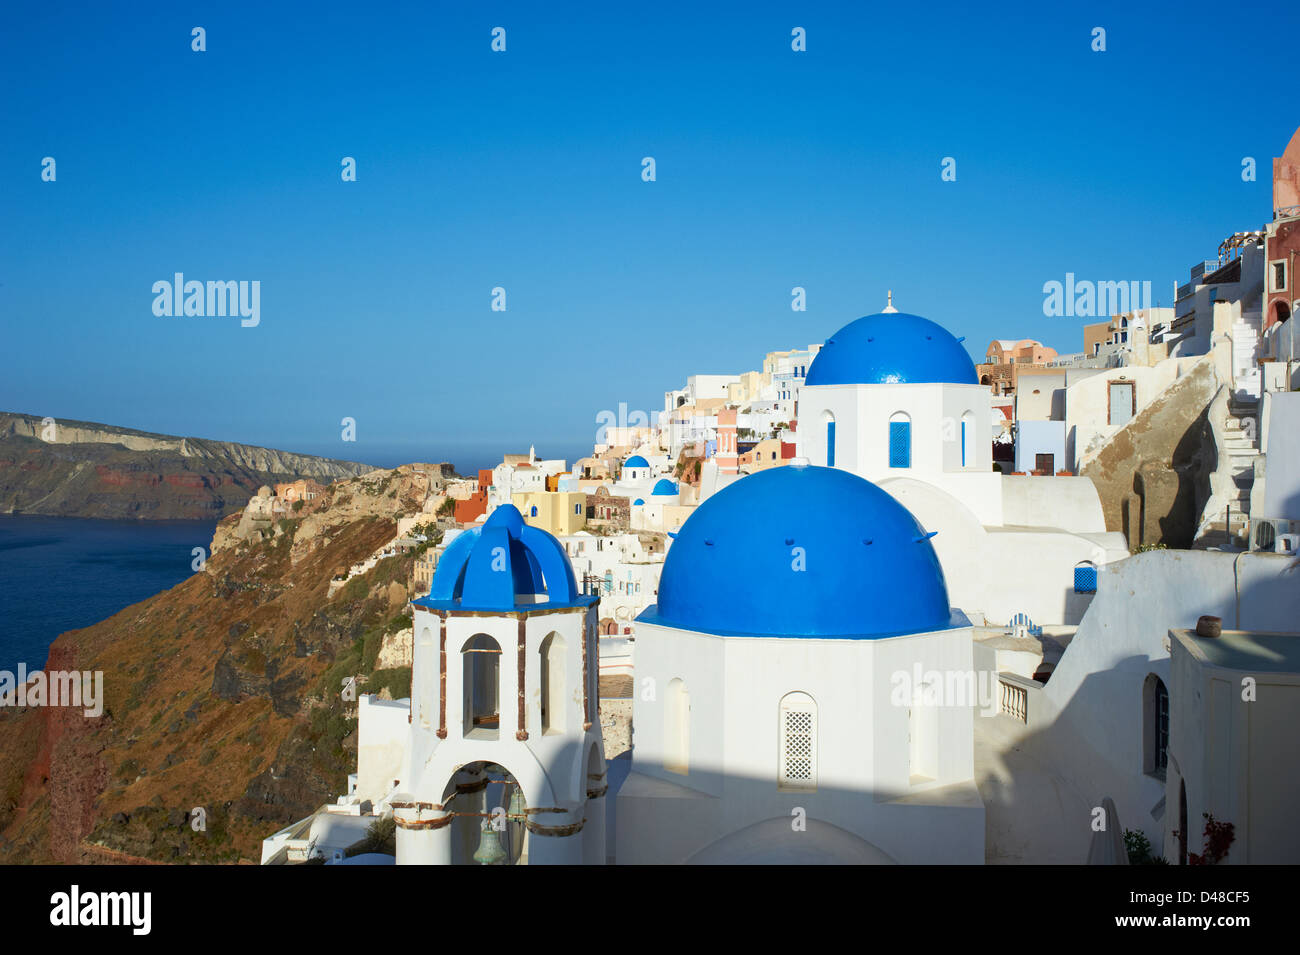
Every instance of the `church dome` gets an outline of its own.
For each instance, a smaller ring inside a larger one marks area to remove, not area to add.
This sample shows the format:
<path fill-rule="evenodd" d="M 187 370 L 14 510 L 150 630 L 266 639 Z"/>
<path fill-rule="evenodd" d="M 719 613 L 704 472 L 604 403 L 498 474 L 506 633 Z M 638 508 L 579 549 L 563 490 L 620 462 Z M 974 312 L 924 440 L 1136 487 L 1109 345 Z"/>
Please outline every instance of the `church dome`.
<path fill-rule="evenodd" d="M 901 312 L 885 312 L 859 318 L 840 329 L 823 346 L 809 368 L 804 382 L 806 386 L 852 384 L 903 383 L 942 383 L 978 384 L 978 379 L 973 362 L 960 342 L 941 326 L 923 317 Z"/>
<path fill-rule="evenodd" d="M 625 460 L 624 467 L 631 468 L 648 468 L 649 464 L 646 458 L 638 454 L 632 456 Z"/>
<path fill-rule="evenodd" d="M 678 487 L 674 482 L 666 478 L 661 478 L 655 484 L 651 492 L 652 496 L 659 495 L 676 495 L 678 492 Z"/>
<path fill-rule="evenodd" d="M 574 606 L 597 598 L 585 598 L 580 594 L 571 564 L 560 542 L 546 531 L 526 524 L 517 508 L 508 504 L 497 507 L 481 526 L 465 530 L 452 541 L 438 562 L 428 596 L 414 600 L 416 604 L 434 609 L 505 611 L 525 609 L 540 603 L 549 606 Z"/>
<path fill-rule="evenodd" d="M 873 638 L 946 629 L 952 618 L 944 576 L 930 540 L 910 512 L 876 485 L 841 469 L 792 465 L 764 470 L 743 478 L 705 500 L 685 523 L 669 549 L 661 575 L 657 604 L 638 617 L 640 621 L 707 633 L 793 637 Z"/>

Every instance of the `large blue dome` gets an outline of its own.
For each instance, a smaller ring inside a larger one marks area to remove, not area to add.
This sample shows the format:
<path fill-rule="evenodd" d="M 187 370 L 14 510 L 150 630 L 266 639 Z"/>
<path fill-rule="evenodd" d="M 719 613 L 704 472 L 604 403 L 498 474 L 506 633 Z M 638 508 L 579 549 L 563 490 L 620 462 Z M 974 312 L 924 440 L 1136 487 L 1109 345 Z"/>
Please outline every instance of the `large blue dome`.
<path fill-rule="evenodd" d="M 507 611 L 533 609 L 542 601 L 541 607 L 580 606 L 598 600 L 580 594 L 572 566 L 561 543 L 547 531 L 525 524 L 518 508 L 507 504 L 496 508 L 482 526 L 464 531 L 452 541 L 438 562 L 429 595 L 415 600 L 415 604 L 437 610 Z"/>
<path fill-rule="evenodd" d="M 652 489 L 651 496 L 676 495 L 679 491 L 678 486 L 672 481 L 666 478 L 660 478 Z"/>
<path fill-rule="evenodd" d="M 954 624 L 943 573 L 929 538 L 909 511 L 877 486 L 848 472 L 832 468 L 792 465 L 761 471 L 737 481 L 706 500 L 687 521 L 669 549 L 661 575 L 657 603 L 637 618 L 641 621 L 708 633 L 808 637 L 872 638 L 943 629 Z"/>
<path fill-rule="evenodd" d="M 901 312 L 890 312 L 865 316 L 846 325 L 833 335 L 821 349 L 807 372 L 804 385 L 899 383 L 944 383 L 977 384 L 978 380 L 973 362 L 960 342 L 941 326 L 923 317 Z"/>
<path fill-rule="evenodd" d="M 648 468 L 649 464 L 646 458 L 638 454 L 630 457 L 625 461 L 623 466 L 627 468 Z"/>

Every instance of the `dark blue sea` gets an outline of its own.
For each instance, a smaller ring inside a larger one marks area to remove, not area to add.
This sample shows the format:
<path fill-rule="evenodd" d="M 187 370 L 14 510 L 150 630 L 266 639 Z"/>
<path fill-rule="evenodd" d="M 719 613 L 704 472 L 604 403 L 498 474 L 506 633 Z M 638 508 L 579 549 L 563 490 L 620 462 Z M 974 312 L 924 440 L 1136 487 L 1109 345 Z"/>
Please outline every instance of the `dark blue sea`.
<path fill-rule="evenodd" d="M 207 555 L 216 523 L 210 521 L 113 521 L 0 514 L 0 669 L 14 670 L 21 661 L 30 669 L 44 667 L 49 645 L 61 632 L 99 622 L 128 606 L 171 587 L 193 574 L 194 547 L 202 547 Z"/>

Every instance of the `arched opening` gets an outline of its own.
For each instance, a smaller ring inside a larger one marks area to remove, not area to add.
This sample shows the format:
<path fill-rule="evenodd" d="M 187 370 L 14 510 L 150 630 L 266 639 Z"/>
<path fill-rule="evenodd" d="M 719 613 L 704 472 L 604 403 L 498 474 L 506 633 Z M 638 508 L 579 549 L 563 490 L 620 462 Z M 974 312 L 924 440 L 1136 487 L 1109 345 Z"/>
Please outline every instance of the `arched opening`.
<path fill-rule="evenodd" d="M 989 375 L 982 375 L 980 381 L 981 385 L 987 386 L 991 384 L 991 379 Z"/>
<path fill-rule="evenodd" d="M 1278 299 L 1272 304 L 1273 313 L 1271 324 L 1281 324 L 1287 321 L 1291 315 L 1291 307 L 1286 301 Z"/>
<path fill-rule="evenodd" d="M 464 766 L 453 775 L 443 792 L 443 805 L 453 817 L 450 863 L 463 865 L 510 865 L 527 863 L 526 796 L 516 778 L 502 765 L 485 761 L 477 761 Z"/>
<path fill-rule="evenodd" d="M 1169 699 L 1167 687 L 1159 677 L 1152 673 L 1146 677 L 1143 687 L 1143 733 L 1144 773 L 1163 779 L 1166 774 L 1168 762 L 1169 724 Z"/>
<path fill-rule="evenodd" d="M 690 704 L 689 692 L 684 681 L 675 677 L 668 685 L 664 703 L 664 741 L 663 750 L 665 770 L 682 775 L 689 775 Z"/>
<path fill-rule="evenodd" d="M 826 467 L 834 467 L 836 458 L 836 423 L 832 412 L 826 411 L 823 415 L 826 445 Z"/>
<path fill-rule="evenodd" d="M 485 739 L 498 739 L 500 722 L 499 709 L 499 683 L 501 650 L 495 639 L 481 632 L 468 640 L 462 648 L 463 698 L 463 734 L 466 738 Z"/>
<path fill-rule="evenodd" d="M 973 412 L 968 411 L 963 414 L 960 422 L 961 464 L 963 468 L 972 466 L 976 463 L 974 447 L 975 433 L 975 422 Z"/>
<path fill-rule="evenodd" d="M 566 712 L 565 701 L 565 673 L 566 645 L 562 636 L 552 631 L 542 642 L 539 649 L 541 664 L 539 672 L 541 685 L 541 722 L 543 735 L 564 732 Z"/>
<path fill-rule="evenodd" d="M 817 787 L 817 709 L 815 701 L 806 693 L 794 691 L 781 698 L 779 709 L 779 747 L 778 788 L 783 791 L 815 791 Z"/>
<path fill-rule="evenodd" d="M 1185 781 L 1180 780 L 1179 791 L 1179 814 L 1178 845 L 1178 865 L 1187 865 L 1188 809 Z"/>
<path fill-rule="evenodd" d="M 894 468 L 911 468 L 911 427 L 910 416 L 903 412 L 896 412 L 889 418 L 889 467 Z"/>

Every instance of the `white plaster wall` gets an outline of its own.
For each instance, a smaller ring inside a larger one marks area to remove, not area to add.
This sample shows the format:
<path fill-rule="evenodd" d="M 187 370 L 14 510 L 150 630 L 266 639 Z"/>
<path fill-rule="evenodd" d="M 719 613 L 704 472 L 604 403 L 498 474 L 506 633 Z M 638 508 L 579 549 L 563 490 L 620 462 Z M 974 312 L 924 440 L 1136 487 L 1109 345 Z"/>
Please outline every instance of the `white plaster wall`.
<path fill-rule="evenodd" d="M 974 672 L 970 627 L 882 640 L 718 637 L 644 623 L 638 643 L 632 772 L 619 794 L 617 842 L 620 862 L 682 862 L 727 836 L 772 819 L 791 819 L 791 809 L 801 806 L 811 818 L 843 828 L 899 862 L 983 862 L 983 808 L 973 782 L 972 710 L 969 706 L 943 707 L 936 714 L 935 744 L 939 754 L 939 778 L 913 784 L 909 774 L 908 711 L 891 700 L 892 674 L 921 665 L 923 673 Z M 817 703 L 817 791 L 784 792 L 778 787 L 780 702 L 790 691 L 807 693 Z M 690 767 L 686 777 L 663 770 L 663 702 L 669 679 L 685 677 L 691 690 Z M 645 699 L 646 680 L 658 690 L 654 699 Z"/>
<path fill-rule="evenodd" d="M 1054 769 L 1097 805 L 1105 795 L 1114 798 L 1124 826 L 1143 830 L 1156 844 L 1165 828 L 1164 816 L 1178 807 L 1162 805 L 1165 783 L 1143 772 L 1143 681 L 1152 672 L 1170 686 L 1168 631 L 1172 628 L 1193 628 L 1200 614 L 1220 615 L 1224 628 L 1291 632 L 1300 618 L 1300 588 L 1295 587 L 1294 559 L 1276 555 L 1167 550 L 1145 552 L 1111 564 L 1099 571 L 1099 590 L 1043 692 L 1045 718 L 1036 730 L 1053 729 L 1061 761 Z"/>
<path fill-rule="evenodd" d="M 358 700 L 358 762 L 356 794 L 359 800 L 377 802 L 390 792 L 399 778 L 410 732 L 410 700 L 382 701 L 370 694 L 362 694 Z"/>

